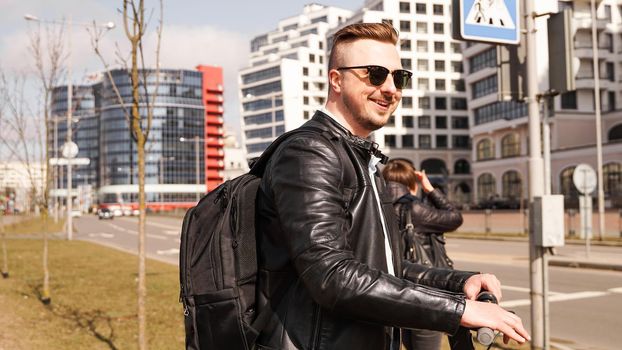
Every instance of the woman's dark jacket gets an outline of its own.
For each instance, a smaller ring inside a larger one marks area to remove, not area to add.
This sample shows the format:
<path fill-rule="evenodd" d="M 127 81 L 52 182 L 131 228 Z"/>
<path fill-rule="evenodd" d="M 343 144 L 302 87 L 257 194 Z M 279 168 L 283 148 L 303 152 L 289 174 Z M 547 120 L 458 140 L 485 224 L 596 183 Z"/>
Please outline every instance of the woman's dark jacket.
<path fill-rule="evenodd" d="M 400 256 L 401 241 L 391 199 L 378 172 L 373 179 L 378 186 L 381 198 L 383 215 L 389 230 L 396 276 L 387 273 L 382 226 L 368 171 L 370 152 L 363 147 L 365 141 L 354 136 L 332 119 L 319 111 L 306 125 L 320 130 L 299 133 L 286 140 L 272 156 L 261 182 L 257 199 L 257 238 L 259 261 L 258 294 L 258 313 L 268 306 L 275 312 L 258 339 L 259 349 L 387 349 L 390 327 L 434 329 L 452 334 L 457 330 L 465 305 L 464 297 L 461 293 L 466 280 L 472 273 L 440 269 L 430 269 L 403 261 Z"/>
<path fill-rule="evenodd" d="M 410 197 L 412 205 L 412 209 L 411 216 L 413 225 L 417 233 L 432 234 L 441 234 L 456 230 L 463 222 L 462 216 L 446 198 L 438 188 L 426 194 L 428 200 L 433 206 L 422 203 L 420 199 L 411 195 L 408 187 L 403 184 L 397 182 L 389 181 L 387 184 L 387 189 L 395 204 L 400 199 L 404 197 Z"/>

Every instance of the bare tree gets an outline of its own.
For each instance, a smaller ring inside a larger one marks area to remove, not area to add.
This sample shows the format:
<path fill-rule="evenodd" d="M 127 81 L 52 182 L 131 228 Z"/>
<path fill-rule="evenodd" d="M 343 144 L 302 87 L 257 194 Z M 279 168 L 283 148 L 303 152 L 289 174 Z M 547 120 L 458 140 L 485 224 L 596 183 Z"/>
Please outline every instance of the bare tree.
<path fill-rule="evenodd" d="M 157 41 L 155 51 L 155 70 L 146 69 L 144 41 L 149 20 L 145 16 L 145 7 L 144 0 L 123 0 L 122 16 L 124 30 L 130 46 L 129 56 L 124 55 L 118 45 L 116 54 L 118 59 L 128 74 L 131 85 L 131 94 L 130 101 L 125 101 L 116 85 L 110 68 L 100 50 L 100 40 L 104 31 L 93 26 L 91 33 L 92 46 L 104 65 L 106 73 L 124 113 L 130 129 L 133 140 L 137 144 L 139 217 L 138 228 L 138 284 L 137 288 L 138 300 L 138 344 L 140 350 L 147 349 L 146 328 L 146 292 L 145 239 L 146 204 L 145 199 L 145 146 L 148 140 L 153 118 L 153 108 L 159 87 L 160 79 L 160 47 L 163 25 L 163 1 L 159 0 L 159 22 L 156 28 Z M 147 88 L 150 74 L 155 76 L 155 90 L 151 95 Z M 146 115 L 146 123 L 143 123 L 143 115 Z M 125 57 L 129 57 L 129 62 Z"/>

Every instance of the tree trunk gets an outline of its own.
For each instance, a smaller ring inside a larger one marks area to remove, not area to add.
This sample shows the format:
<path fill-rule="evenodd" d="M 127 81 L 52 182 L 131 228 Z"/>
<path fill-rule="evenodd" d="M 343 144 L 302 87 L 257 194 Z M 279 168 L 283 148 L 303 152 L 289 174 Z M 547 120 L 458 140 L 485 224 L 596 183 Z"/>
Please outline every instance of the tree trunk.
<path fill-rule="evenodd" d="M 4 214 L 3 214 L 1 215 L 0 216 L 0 235 L 2 238 L 2 246 L 3 260 L 3 264 L 1 273 L 3 278 L 8 278 L 9 276 L 8 263 L 8 259 L 6 245 L 6 234 L 4 228 Z"/>
<path fill-rule="evenodd" d="M 43 232 L 43 272 L 44 270 L 43 287 L 41 297 L 41 301 L 46 305 L 51 302 L 49 282 L 48 254 L 48 215 L 47 208 L 43 208 L 43 213 L 44 227 Z"/>

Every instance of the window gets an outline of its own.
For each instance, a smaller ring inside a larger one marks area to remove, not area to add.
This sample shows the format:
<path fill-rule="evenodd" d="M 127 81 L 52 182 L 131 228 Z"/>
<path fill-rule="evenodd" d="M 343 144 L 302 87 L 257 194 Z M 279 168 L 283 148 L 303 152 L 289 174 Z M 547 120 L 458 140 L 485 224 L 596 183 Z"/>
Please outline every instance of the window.
<path fill-rule="evenodd" d="M 410 32 L 411 28 L 411 22 L 409 21 L 400 21 L 400 31 L 403 32 Z"/>
<path fill-rule="evenodd" d="M 467 102 L 466 98 L 451 98 L 451 106 L 452 110 L 467 110 Z"/>
<path fill-rule="evenodd" d="M 443 97 L 435 97 L 435 109 L 440 110 L 446 110 L 447 108 L 447 98 Z"/>
<path fill-rule="evenodd" d="M 616 92 L 614 91 L 608 91 L 608 100 L 609 104 L 608 107 L 609 107 L 608 111 L 614 111 L 616 106 Z"/>
<path fill-rule="evenodd" d="M 510 133 L 502 138 L 501 143 L 501 156 L 504 158 L 509 157 L 520 156 L 520 136 L 516 133 Z"/>
<path fill-rule="evenodd" d="M 434 6 L 433 4 L 433 14 L 436 15 L 443 15 L 443 5 L 439 4 L 435 4 Z"/>
<path fill-rule="evenodd" d="M 468 129 L 469 127 L 468 121 L 468 117 L 464 116 L 453 116 L 452 119 L 452 129 Z"/>
<path fill-rule="evenodd" d="M 622 141 L 622 124 L 618 124 L 609 130 L 608 135 L 608 139 L 610 142 L 613 141 Z"/>
<path fill-rule="evenodd" d="M 406 128 L 413 128 L 414 126 L 414 117 L 410 115 L 404 115 L 406 116 L 402 116 L 402 126 Z"/>
<path fill-rule="evenodd" d="M 605 69 L 605 77 L 610 81 L 615 81 L 614 67 L 614 63 L 612 62 L 606 62 Z"/>
<path fill-rule="evenodd" d="M 384 125 L 387 126 L 395 126 L 395 115 L 394 117 L 393 115 L 389 117 L 386 124 Z"/>
<path fill-rule="evenodd" d="M 308 67 L 303 67 L 303 74 L 304 76 L 308 76 L 309 75 L 309 71 Z"/>
<path fill-rule="evenodd" d="M 457 174 L 470 174 L 470 165 L 468 161 L 464 159 L 460 159 L 455 162 L 454 167 L 454 173 Z"/>
<path fill-rule="evenodd" d="M 408 2 L 401 2 L 400 1 L 399 6 L 400 13 L 410 13 L 410 3 Z"/>
<path fill-rule="evenodd" d="M 434 23 L 433 26 L 433 32 L 436 34 L 444 34 L 444 24 L 442 23 Z"/>
<path fill-rule="evenodd" d="M 469 136 L 465 135 L 453 135 L 452 138 L 452 147 L 455 149 L 469 149 L 471 148 Z"/>
<path fill-rule="evenodd" d="M 493 75 L 475 82 L 471 86 L 472 94 L 472 98 L 474 99 L 494 93 L 496 93 L 498 89 L 497 75 Z"/>
<path fill-rule="evenodd" d="M 610 197 L 613 196 L 618 196 L 622 195 L 622 163 L 607 163 L 603 168 L 603 187 L 605 195 Z"/>
<path fill-rule="evenodd" d="M 478 200 L 482 201 L 486 200 L 492 197 L 496 192 L 495 186 L 496 188 L 495 180 L 494 176 L 489 173 L 486 173 L 479 176 L 477 181 L 478 185 Z"/>
<path fill-rule="evenodd" d="M 523 117 L 527 115 L 527 104 L 510 101 L 505 101 L 501 102 L 496 102 L 474 109 L 474 121 L 475 125 L 479 125 L 497 120 L 505 119 L 506 120 L 511 120 Z"/>
<path fill-rule="evenodd" d="M 312 63 L 316 62 L 315 61 L 315 55 L 313 54 L 309 54 L 309 61 Z"/>
<path fill-rule="evenodd" d="M 304 105 L 308 105 L 309 103 L 309 97 L 305 96 L 304 98 L 303 96 L 303 103 Z"/>
<path fill-rule="evenodd" d="M 463 72 L 463 65 L 461 61 L 453 61 L 451 62 L 452 68 L 452 72 L 461 73 Z"/>
<path fill-rule="evenodd" d="M 435 128 L 438 129 L 447 129 L 447 117 L 445 116 L 436 116 L 435 119 Z"/>
<path fill-rule="evenodd" d="M 303 82 L 303 90 L 308 90 L 309 88 L 309 83 L 307 82 Z"/>
<path fill-rule="evenodd" d="M 502 177 L 502 197 L 508 199 L 516 199 L 521 198 L 522 194 L 522 182 L 520 176 L 518 172 L 513 170 L 511 170 L 504 173 Z"/>
<path fill-rule="evenodd" d="M 428 69 L 428 60 L 420 59 L 418 60 L 417 61 L 417 70 L 420 71 L 427 71 Z"/>
<path fill-rule="evenodd" d="M 410 51 L 411 49 L 411 40 L 407 39 L 402 39 L 400 42 L 400 46 L 401 50 L 406 51 Z"/>
<path fill-rule="evenodd" d="M 417 33 L 422 34 L 426 34 L 427 32 L 427 22 L 417 22 L 416 25 L 416 29 Z"/>
<path fill-rule="evenodd" d="M 419 148 L 424 149 L 430 149 L 431 147 L 431 136 L 426 134 L 421 134 L 423 135 L 419 135 Z"/>
<path fill-rule="evenodd" d="M 445 51 L 445 47 L 444 42 L 434 42 L 434 52 L 439 53 L 443 53 Z"/>
<path fill-rule="evenodd" d="M 427 41 L 417 41 L 417 52 L 427 52 L 428 48 L 428 46 Z"/>
<path fill-rule="evenodd" d="M 577 104 L 576 91 L 568 91 L 570 92 L 562 93 L 561 96 L 561 108 L 564 109 L 577 109 Z"/>
<path fill-rule="evenodd" d="M 463 79 L 460 79 L 456 80 L 452 79 L 451 82 L 452 91 L 455 92 L 464 92 L 465 90 L 465 83 Z"/>
<path fill-rule="evenodd" d="M 427 78 L 418 78 L 418 89 L 421 90 L 429 90 L 429 79 Z"/>
<path fill-rule="evenodd" d="M 490 67 L 495 67 L 497 63 L 496 60 L 496 48 L 494 47 L 487 50 L 470 58 L 469 57 L 469 61 L 470 73 L 474 73 L 485 68 Z"/>
<path fill-rule="evenodd" d="M 459 43 L 450 43 L 451 47 L 452 53 L 461 53 L 461 44 Z"/>
<path fill-rule="evenodd" d="M 447 135 L 436 135 L 436 148 L 447 148 Z"/>
<path fill-rule="evenodd" d="M 400 60 L 403 68 L 409 70 L 413 69 L 412 68 L 412 60 L 408 58 L 404 58 Z"/>
<path fill-rule="evenodd" d="M 477 161 L 492 159 L 494 158 L 494 144 L 491 139 L 486 138 L 478 142 L 477 147 Z"/>
<path fill-rule="evenodd" d="M 416 6 L 416 13 L 419 14 L 426 14 L 426 4 L 424 3 L 416 3 L 415 8 Z"/>
<path fill-rule="evenodd" d="M 419 97 L 418 102 L 419 108 L 422 109 L 429 109 L 430 107 L 430 98 L 428 97 Z"/>
<path fill-rule="evenodd" d="M 396 147 L 396 135 L 384 135 L 385 147 Z"/>
<path fill-rule="evenodd" d="M 571 166 L 566 168 L 561 172 L 560 177 L 560 192 L 567 198 L 576 198 L 579 194 L 573 182 L 573 175 L 575 166 Z"/>
<path fill-rule="evenodd" d="M 414 148 L 414 136 L 412 135 L 402 135 L 402 148 Z"/>
<path fill-rule="evenodd" d="M 413 106 L 413 101 L 412 97 L 408 96 L 403 96 L 401 100 L 403 109 L 404 108 L 412 108 Z"/>
<path fill-rule="evenodd" d="M 445 61 L 439 60 L 435 60 L 435 71 L 440 72 L 444 72 L 445 70 Z"/>
<path fill-rule="evenodd" d="M 431 126 L 431 120 L 430 116 L 424 115 L 418 117 L 418 128 L 423 129 L 429 129 Z"/>
<path fill-rule="evenodd" d="M 445 83 L 445 79 L 435 79 L 435 90 L 438 91 L 445 91 L 446 88 Z"/>

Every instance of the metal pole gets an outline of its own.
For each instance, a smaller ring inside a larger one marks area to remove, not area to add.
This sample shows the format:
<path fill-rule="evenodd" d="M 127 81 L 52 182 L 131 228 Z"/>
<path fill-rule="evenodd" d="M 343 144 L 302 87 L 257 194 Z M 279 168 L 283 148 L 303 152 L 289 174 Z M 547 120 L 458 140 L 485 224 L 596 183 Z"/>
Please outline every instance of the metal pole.
<path fill-rule="evenodd" d="M 57 164 L 56 166 L 52 166 L 54 178 L 54 186 L 55 190 L 54 203 L 54 222 L 57 223 L 59 218 L 59 203 L 58 199 L 59 179 L 59 167 Z M 53 117 L 54 127 L 54 132 L 53 136 L 54 140 L 54 158 L 58 158 L 58 120 L 56 116 Z"/>
<path fill-rule="evenodd" d="M 537 62 L 535 21 L 532 1 L 523 1 L 526 30 L 525 38 L 527 55 L 526 63 L 527 83 L 528 120 L 529 138 L 529 200 L 532 207 L 536 197 L 540 197 L 544 194 L 543 182 L 544 176 L 540 142 L 541 138 L 538 104 L 536 97 L 538 87 L 537 78 Z M 543 266 L 542 247 L 536 245 L 535 238 L 534 216 L 535 210 L 531 207 L 529 211 L 530 219 L 530 284 L 532 349 L 539 350 L 543 348 L 544 342 L 543 295 Z"/>
<path fill-rule="evenodd" d="M 196 193 L 196 197 L 197 203 L 200 199 L 200 194 L 198 190 L 200 184 L 199 167 L 200 162 L 199 161 L 199 137 L 195 135 L 194 139 L 195 143 L 195 181 L 197 186 Z"/>
<path fill-rule="evenodd" d="M 68 76 L 67 99 L 67 143 L 72 142 L 72 95 L 73 93 L 72 78 L 71 41 L 71 33 L 72 19 L 69 15 L 68 22 Z M 68 159 L 67 170 L 67 239 L 72 240 L 72 198 L 71 194 L 72 186 L 72 168 L 71 159 Z"/>
<path fill-rule="evenodd" d="M 551 195 L 551 168 L 550 129 L 548 110 L 549 104 L 549 98 L 547 94 L 544 94 L 543 99 L 543 119 L 542 124 L 543 150 L 544 172 L 544 195 Z"/>
<path fill-rule="evenodd" d="M 597 183 L 598 197 L 599 227 L 599 240 L 603 239 L 605 231 L 604 204 L 603 170 L 602 143 L 602 137 L 600 95 L 600 78 L 598 52 L 598 43 L 596 27 L 597 18 L 595 0 L 591 0 L 592 34 L 594 85 L 594 94 L 596 137 L 597 167 L 597 173 L 598 179 Z"/>

